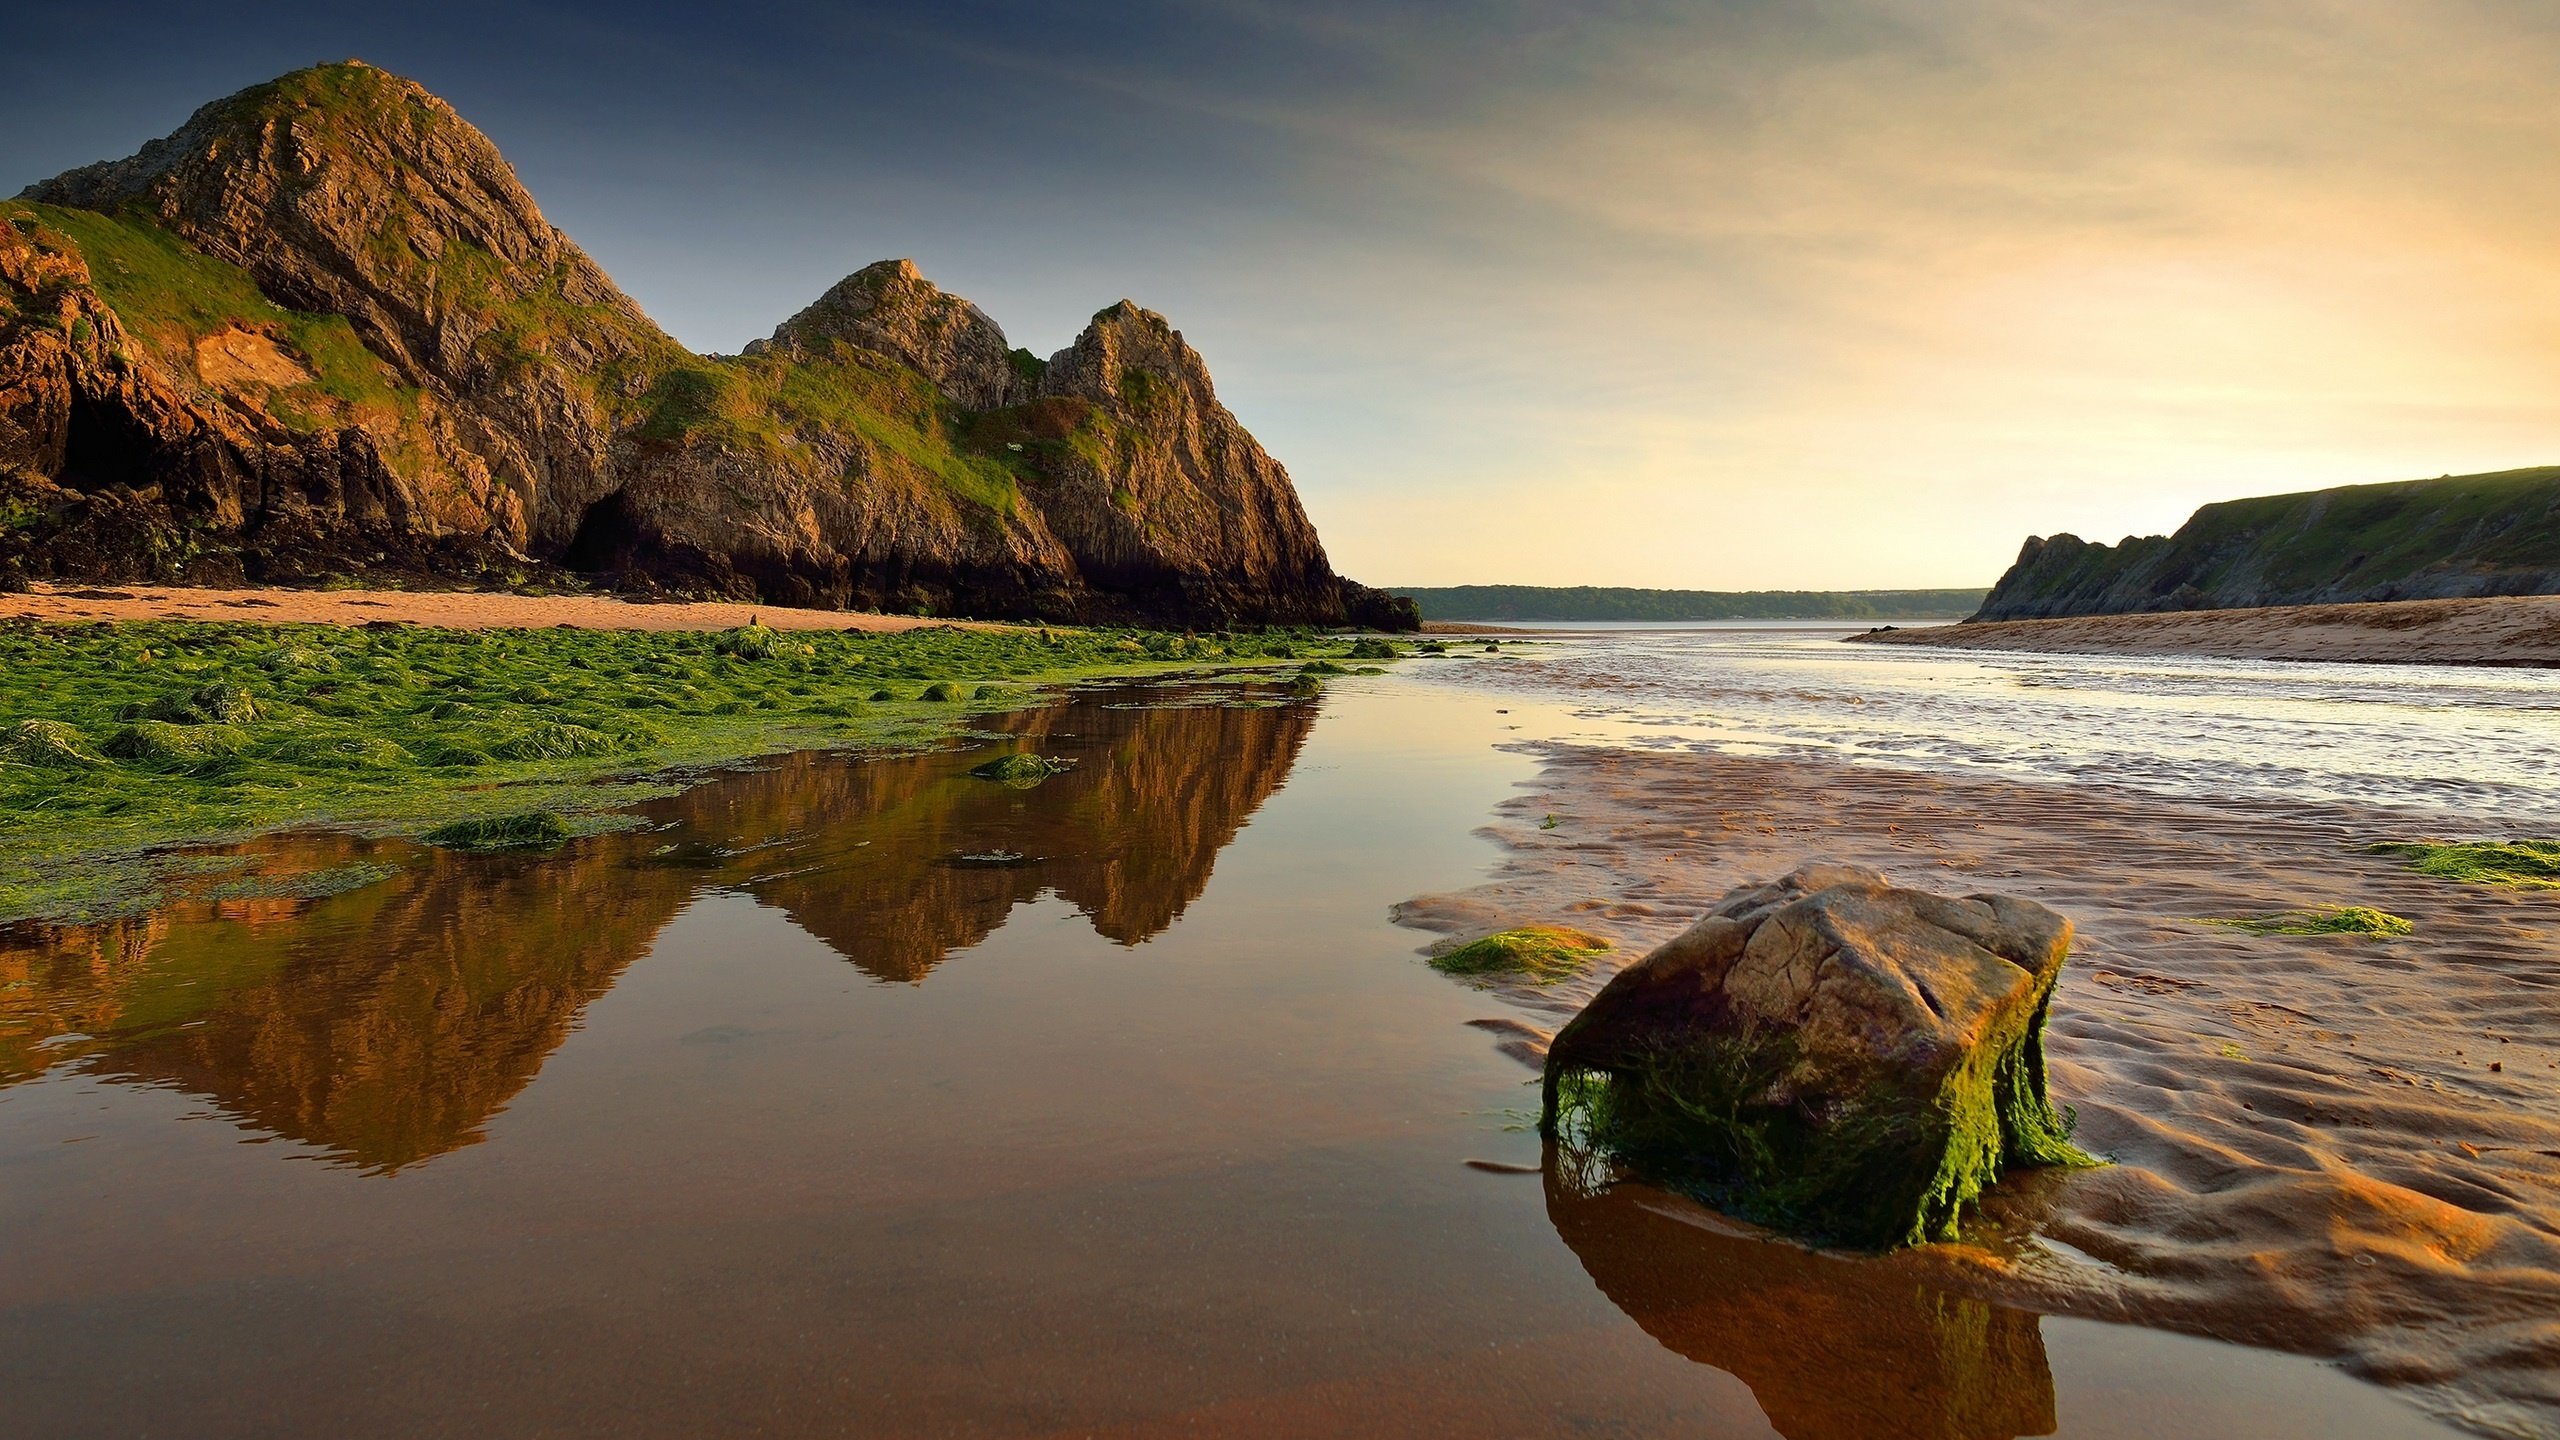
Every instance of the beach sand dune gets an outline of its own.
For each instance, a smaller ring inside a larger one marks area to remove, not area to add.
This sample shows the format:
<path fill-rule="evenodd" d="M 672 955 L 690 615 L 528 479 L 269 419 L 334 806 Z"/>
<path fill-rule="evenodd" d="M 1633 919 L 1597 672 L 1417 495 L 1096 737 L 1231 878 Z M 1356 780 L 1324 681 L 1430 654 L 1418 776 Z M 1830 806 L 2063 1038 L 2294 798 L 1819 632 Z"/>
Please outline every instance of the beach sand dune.
<path fill-rule="evenodd" d="M 2083 654 L 2150 654 L 2356 663 L 2560 666 L 2560 596 L 2527 596 L 2113 615 L 1880 629 L 1849 637 L 1853 643 L 1929 646 L 1955 649 Z"/>
<path fill-rule="evenodd" d="M 1899 882 L 1952 893 L 2001 892 L 2040 900 L 2075 920 L 2080 934 L 2056 998 L 2049 1045 L 2056 1098 L 2078 1109 L 2080 1142 L 2119 1163 L 2093 1172 L 2029 1172 L 1995 1191 L 1978 1241 L 1877 1260 L 2028 1308 L 2171 1328 L 2328 1357 L 2489 1434 L 2560 1432 L 2560 895 L 2459 884 L 2418 875 L 2364 844 L 2407 836 L 2406 823 L 2379 812 L 2273 804 L 2176 802 L 2098 786 L 2072 789 L 1762 759 L 1558 748 L 1532 791 L 1505 805 L 1492 832 L 1509 852 L 1491 884 L 1402 906 L 1405 923 L 1455 933 L 1544 921 L 1616 935 L 1622 964 L 1685 925 L 1735 883 L 1776 875 L 1810 854 L 1877 866 Z M 2416 922 L 2408 938 L 2256 936 L 2200 922 L 2318 905 L 2373 905 Z M 1550 1028 L 1595 993 L 1607 970 L 1564 985 L 1495 993 Z"/>

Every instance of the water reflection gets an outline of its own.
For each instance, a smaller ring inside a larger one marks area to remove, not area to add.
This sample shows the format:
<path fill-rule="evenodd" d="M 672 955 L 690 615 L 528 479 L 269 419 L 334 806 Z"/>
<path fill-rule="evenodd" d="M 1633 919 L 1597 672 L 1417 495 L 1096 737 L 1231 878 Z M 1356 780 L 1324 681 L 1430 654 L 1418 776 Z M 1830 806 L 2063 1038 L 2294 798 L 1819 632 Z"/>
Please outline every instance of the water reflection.
<path fill-rule="evenodd" d="M 775 907 L 872 975 L 885 980 L 918 981 L 949 954 L 981 942 L 1015 905 L 1051 891 L 1074 906 L 1108 939 L 1131 946 L 1165 930 L 1203 892 L 1218 852 L 1287 776 L 1315 716 L 1305 706 L 1167 708 L 1123 694 L 1111 702 L 1089 702 L 1005 717 L 1016 744 L 1077 764 L 1034 789 L 1020 790 L 972 778 L 948 758 L 850 765 L 829 756 L 794 756 L 769 771 L 702 791 L 671 862 L 706 866 Z"/>
<path fill-rule="evenodd" d="M 1551 1222 L 1604 1294 L 1655 1341 L 1688 1359 L 1727 1371 L 1748 1384 L 1773 1427 L 1789 1440 L 1836 1440 L 1887 1435 L 1922 1440 L 1997 1440 L 2053 1434 L 2058 1425 L 2054 1388 L 2036 1315 L 1945 1292 L 1865 1262 L 1719 1233 L 1681 1218 L 1677 1202 L 1638 1184 L 1590 1187 L 1550 1156 L 1545 1195 Z"/>
<path fill-rule="evenodd" d="M 917 983 L 949 954 L 982 941 L 1015 905 L 1054 892 L 1081 910 L 1104 937 L 1133 945 L 1165 930 L 1206 887 L 1217 853 L 1285 779 L 1315 718 L 1310 706 L 1162 705 L 1163 691 L 1112 691 L 993 722 L 1043 753 L 1076 758 L 1076 767 L 1032 790 L 1015 790 L 966 776 L 983 751 L 876 760 L 804 753 L 644 806 L 645 827 L 582 839 L 554 857 L 469 857 L 347 837 L 292 837 L 237 852 L 269 878 L 393 861 L 392 878 L 331 897 L 189 900 L 129 922 L 0 932 L 0 1087 L 73 1063 L 101 1077 L 198 1093 L 250 1128 L 312 1145 L 366 1171 L 389 1172 L 473 1142 L 686 902 L 708 888 L 745 889 L 878 979 Z M 1020 862 L 980 869 L 955 859 L 1001 851 Z"/>

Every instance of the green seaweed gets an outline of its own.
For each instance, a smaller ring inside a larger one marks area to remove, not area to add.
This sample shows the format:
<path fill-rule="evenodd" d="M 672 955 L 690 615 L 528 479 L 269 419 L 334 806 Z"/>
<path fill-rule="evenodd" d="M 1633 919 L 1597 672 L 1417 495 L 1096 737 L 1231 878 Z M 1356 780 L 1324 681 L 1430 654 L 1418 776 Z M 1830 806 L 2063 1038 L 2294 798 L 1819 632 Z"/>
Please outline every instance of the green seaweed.
<path fill-rule="evenodd" d="M 1001 782 L 1017 788 L 1030 788 L 1050 777 L 1072 768 L 1075 762 L 1069 758 L 1046 757 L 1027 752 L 1013 752 L 973 767 L 968 773 L 973 777 Z"/>
<path fill-rule="evenodd" d="M 2047 1011 L 2040 1006 L 2023 1043 L 2005 1054 L 1983 1046 L 1947 1074 L 1938 1094 L 1913 1097 L 1883 1086 L 1812 1108 L 1778 1099 L 1801 1054 L 1790 1036 L 1749 1029 L 1677 1051 L 1664 1049 L 1613 1071 L 1568 1070 L 1549 1076 L 1546 1124 L 1587 1170 L 1622 1166 L 1742 1218 L 1816 1241 L 1868 1250 L 1956 1238 L 1965 1209 L 2009 1168 L 2093 1166 L 2102 1163 L 2070 1142 L 2076 1116 L 2051 1104 L 2045 1086 L 2042 1037 Z"/>
<path fill-rule="evenodd" d="M 713 643 L 714 653 L 742 660 L 759 661 L 773 658 L 779 643 L 778 632 L 753 621 L 748 625 L 721 633 Z"/>
<path fill-rule="evenodd" d="M 2446 842 L 2424 841 L 2382 843 L 2366 847 L 2370 852 L 2400 854 L 2409 860 L 2411 869 L 2423 875 L 2462 882 L 2530 889 L 2560 889 L 2560 841 L 2540 840 Z"/>
<path fill-rule="evenodd" d="M 476 818 L 452 822 L 428 831 L 421 837 L 426 843 L 448 849 L 480 852 L 557 849 L 571 838 L 570 826 L 558 815 L 544 810 L 514 815 Z"/>
<path fill-rule="evenodd" d="M 1612 941 L 1567 927 L 1530 925 L 1487 935 L 1432 957 L 1429 965 L 1443 973 L 1464 976 L 1520 976 L 1542 985 L 1555 983 L 1582 971 L 1592 959 L 1614 947 Z"/>
<path fill-rule="evenodd" d="M 246 733 L 234 727 L 204 724 L 181 724 L 157 720 L 142 720 L 113 734 L 101 748 L 105 756 L 149 766 L 194 767 L 238 753 L 249 745 Z"/>
<path fill-rule="evenodd" d="M 76 769 L 105 764 L 106 760 L 90 751 L 86 737 L 75 727 L 58 721 L 29 719 L 19 721 L 0 736 L 0 759 L 24 765 Z"/>
<path fill-rule="evenodd" d="M 159 621 L 110 624 L 0 624 L 0 921 L 128 913 L 168 874 L 164 847 L 227 840 L 294 825 L 413 835 L 452 821 L 542 811 L 585 817 L 682 786 L 705 767 L 802 748 L 917 749 L 939 742 L 978 709 L 1038 704 L 1039 687 L 1085 678 L 1341 654 L 1351 642 L 1303 631 L 1243 634 L 1192 644 L 1139 631 L 929 627 L 889 634 L 816 631 L 457 630 Z"/>
<path fill-rule="evenodd" d="M 2314 907 L 2259 916 L 2204 919 L 2201 923 L 2239 930 L 2252 935 L 2277 936 L 2350 935 L 2380 937 L 2406 936 L 2414 932 L 2414 922 L 2375 908 L 2357 907 Z"/>

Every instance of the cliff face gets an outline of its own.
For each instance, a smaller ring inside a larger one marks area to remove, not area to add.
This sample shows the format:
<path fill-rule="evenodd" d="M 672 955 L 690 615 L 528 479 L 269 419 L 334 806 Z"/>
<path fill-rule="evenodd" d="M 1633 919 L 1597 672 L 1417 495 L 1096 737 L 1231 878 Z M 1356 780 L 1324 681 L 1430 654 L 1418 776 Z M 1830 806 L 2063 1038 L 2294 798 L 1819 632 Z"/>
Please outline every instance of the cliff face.
<path fill-rule="evenodd" d="M 2173 536 L 2129 537 L 2118 545 L 2093 544 L 2067 534 L 2030 539 L 1972 619 L 1981 620 L 2481 596 L 2560 593 L 2560 466 L 2244 499 L 2201 507 Z"/>
<path fill-rule="evenodd" d="M 536 208 L 492 143 L 419 86 L 353 62 L 300 72 L 211 105 L 133 157 L 56 176 L 0 211 L 0 575 L 221 581 L 389 572 L 457 581 L 566 564 L 638 588 L 673 587 L 794 603 L 1091 620 L 1409 624 L 1410 608 L 1334 576 L 1283 472 L 1216 401 L 1203 365 L 1163 321 L 1123 303 L 1049 366 L 1011 347 L 991 319 L 898 260 L 860 270 L 738 357 L 695 356 L 666 335 Z"/>

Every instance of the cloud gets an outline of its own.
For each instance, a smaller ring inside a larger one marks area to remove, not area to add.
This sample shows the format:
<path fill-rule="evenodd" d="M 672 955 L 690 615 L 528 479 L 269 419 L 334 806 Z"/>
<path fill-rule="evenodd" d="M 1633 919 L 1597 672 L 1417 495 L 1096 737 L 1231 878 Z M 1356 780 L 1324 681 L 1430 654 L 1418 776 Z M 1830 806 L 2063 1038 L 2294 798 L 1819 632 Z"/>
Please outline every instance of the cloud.
<path fill-rule="evenodd" d="M 1293 470 L 1338 562 L 1364 578 L 1402 583 L 1497 580 L 1751 587 L 1987 582 L 2028 532 L 2162 530 L 2202 501 L 2243 493 L 2560 460 L 2560 106 L 2560 11 L 2484 0 L 2175 0 L 2131 6 L 2020 0 L 1420 0 L 1388 6 L 1323 0 L 951 0 L 931 6 L 770 6 L 751 17 L 549 3 L 532 44 L 490 57 L 476 10 L 327 22 L 332 44 L 441 84 L 505 146 L 548 209 L 689 342 L 734 348 L 864 261 L 905 253 L 1040 349 L 1065 344 L 1094 308 L 1126 294 L 1171 315 L 1210 359 L 1225 399 Z M 115 148 L 22 123 L 58 71 L 64 116 L 138 113 L 240 83 L 282 46 L 300 54 L 319 12 L 244 22 L 119 0 L 120 27 L 171 37 L 147 67 L 77 57 L 97 26 L 47 30 L 45 65 L 1 59 L 0 150 L 74 162 Z M 182 73 L 197 49 L 221 58 L 220 85 Z"/>

